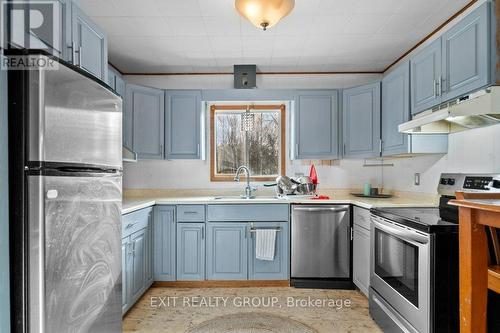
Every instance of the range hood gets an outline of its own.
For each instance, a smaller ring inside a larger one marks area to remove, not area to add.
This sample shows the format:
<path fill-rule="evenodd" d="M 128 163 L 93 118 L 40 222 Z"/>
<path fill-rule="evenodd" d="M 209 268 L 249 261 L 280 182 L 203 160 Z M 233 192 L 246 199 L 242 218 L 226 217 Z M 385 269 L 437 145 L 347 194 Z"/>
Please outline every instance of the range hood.
<path fill-rule="evenodd" d="M 133 163 L 137 162 L 137 153 L 134 152 L 128 148 L 124 146 L 122 146 L 122 161 L 125 162 L 133 162 Z"/>
<path fill-rule="evenodd" d="M 446 134 L 476 128 L 488 126 L 500 123 L 500 86 L 492 86 L 488 88 L 440 105 L 428 111 L 423 112 L 416 116 L 412 120 L 399 125 L 398 129 L 400 133 L 417 134 Z"/>

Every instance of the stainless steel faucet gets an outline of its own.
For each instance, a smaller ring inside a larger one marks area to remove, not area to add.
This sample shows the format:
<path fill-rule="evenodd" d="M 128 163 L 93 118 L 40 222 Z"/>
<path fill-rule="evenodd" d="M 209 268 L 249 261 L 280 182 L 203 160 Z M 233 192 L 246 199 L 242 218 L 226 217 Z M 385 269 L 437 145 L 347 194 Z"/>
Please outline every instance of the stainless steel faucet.
<path fill-rule="evenodd" d="M 243 169 L 246 173 L 247 179 L 247 184 L 245 188 L 245 195 L 241 197 L 243 197 L 246 199 L 251 199 L 256 197 L 252 195 L 252 191 L 256 189 L 250 185 L 250 180 L 251 176 L 249 168 L 246 166 L 242 165 L 237 169 L 236 174 L 234 178 L 234 181 L 239 182 L 240 180 L 240 174 Z"/>

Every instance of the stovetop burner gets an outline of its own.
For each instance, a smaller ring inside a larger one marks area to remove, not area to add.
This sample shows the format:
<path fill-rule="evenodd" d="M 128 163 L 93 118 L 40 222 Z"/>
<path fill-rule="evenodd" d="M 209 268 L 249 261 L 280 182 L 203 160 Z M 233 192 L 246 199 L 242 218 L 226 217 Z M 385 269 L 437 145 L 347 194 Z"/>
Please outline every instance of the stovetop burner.
<path fill-rule="evenodd" d="M 443 173 L 440 178 L 437 191 L 440 196 L 439 203 L 439 208 L 421 208 L 417 207 L 403 208 L 375 208 L 371 210 L 373 214 L 395 222 L 427 233 L 438 232 L 458 232 L 458 207 L 447 204 L 449 200 L 454 199 L 457 191 L 466 192 L 481 192 L 485 193 L 490 192 L 500 192 L 500 174 L 473 174 Z"/>

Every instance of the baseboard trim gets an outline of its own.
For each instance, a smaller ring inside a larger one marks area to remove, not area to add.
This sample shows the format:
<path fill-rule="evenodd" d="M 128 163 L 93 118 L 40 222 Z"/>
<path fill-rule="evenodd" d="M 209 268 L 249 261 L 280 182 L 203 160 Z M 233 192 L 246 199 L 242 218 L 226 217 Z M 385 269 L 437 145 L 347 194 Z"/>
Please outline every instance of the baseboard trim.
<path fill-rule="evenodd" d="M 255 287 L 289 287 L 290 285 L 289 280 L 208 280 L 206 281 L 156 281 L 153 283 L 153 287 L 161 287 L 184 288 L 232 288 Z"/>

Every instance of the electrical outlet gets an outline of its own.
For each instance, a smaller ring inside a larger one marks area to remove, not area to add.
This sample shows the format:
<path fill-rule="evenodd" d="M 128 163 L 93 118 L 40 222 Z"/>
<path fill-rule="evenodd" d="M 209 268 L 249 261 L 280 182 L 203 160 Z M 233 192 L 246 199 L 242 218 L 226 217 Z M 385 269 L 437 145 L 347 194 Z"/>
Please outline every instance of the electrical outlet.
<path fill-rule="evenodd" d="M 419 186 L 420 184 L 420 173 L 415 173 L 414 178 L 414 184 L 415 186 Z"/>

